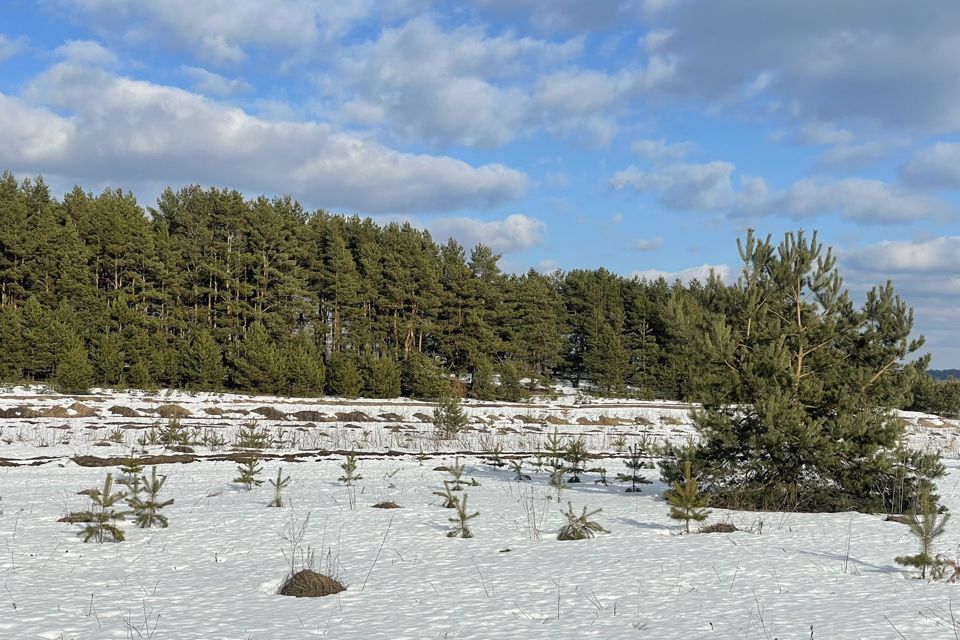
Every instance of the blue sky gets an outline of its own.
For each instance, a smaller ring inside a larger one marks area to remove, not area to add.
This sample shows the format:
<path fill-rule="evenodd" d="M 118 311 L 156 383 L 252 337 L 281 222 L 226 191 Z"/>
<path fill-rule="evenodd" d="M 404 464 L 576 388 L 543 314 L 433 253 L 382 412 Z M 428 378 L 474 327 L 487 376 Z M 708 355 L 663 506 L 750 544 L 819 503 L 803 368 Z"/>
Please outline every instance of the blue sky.
<path fill-rule="evenodd" d="M 471 2 L 282 0 L 9 0 L 0 5 L 0 167 L 23 177 L 41 174 L 61 193 L 77 183 L 93 191 L 118 186 L 133 190 L 147 207 L 163 187 L 195 183 L 294 196 L 308 207 L 413 221 L 438 236 L 493 245 L 507 270 L 604 267 L 620 273 L 689 278 L 713 268 L 730 278 L 737 274 L 736 240 L 749 227 L 778 236 L 789 229 L 815 229 L 840 254 L 843 277 L 855 293 L 890 278 L 916 312 L 916 329 L 927 336 L 934 367 L 960 367 L 960 235 L 958 190 L 960 186 L 960 3 L 950 0 L 907 3 L 897 0 L 723 0 L 475 0 Z"/>

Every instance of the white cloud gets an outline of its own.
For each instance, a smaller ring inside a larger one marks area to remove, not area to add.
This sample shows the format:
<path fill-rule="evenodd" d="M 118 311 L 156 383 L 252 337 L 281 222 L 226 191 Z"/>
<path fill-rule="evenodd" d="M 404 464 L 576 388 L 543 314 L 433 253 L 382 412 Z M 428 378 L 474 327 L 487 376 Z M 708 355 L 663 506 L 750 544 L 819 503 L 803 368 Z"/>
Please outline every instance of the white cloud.
<path fill-rule="evenodd" d="M 535 27 L 544 31 L 572 31 L 599 30 L 624 26 L 630 23 L 635 23 L 645 16 L 661 10 L 674 0 L 594 0 L 587 2 L 580 0 L 552 0 L 546 3 L 539 0 L 473 0 L 474 4 L 497 15 L 515 18 L 523 16 L 528 17 Z"/>
<path fill-rule="evenodd" d="M 519 80 L 534 67 L 549 66 L 564 62 L 579 54 L 582 43 L 578 40 L 555 43 L 511 34 L 491 35 L 479 28 L 463 26 L 445 32 L 429 17 L 421 16 L 394 28 L 384 30 L 377 39 L 357 45 L 345 51 L 340 69 L 349 90 L 340 101 L 346 104 L 376 105 L 377 115 L 395 135 L 406 140 L 424 141 L 437 146 L 456 144 L 493 148 L 513 140 L 523 129 L 532 124 L 533 100 Z M 332 93 L 345 91 L 338 82 L 332 82 Z M 370 109 L 359 110 L 361 119 L 369 120 Z M 347 115 L 357 115 L 357 109 L 352 107 Z"/>
<path fill-rule="evenodd" d="M 630 248 L 635 251 L 644 252 L 650 252 L 655 251 L 662 247 L 664 242 L 663 238 L 659 237 L 654 237 L 652 238 L 639 238 L 633 239 L 630 243 Z"/>
<path fill-rule="evenodd" d="M 906 183 L 922 187 L 929 187 L 953 189 L 960 189 L 960 143 L 939 142 L 914 154 L 913 158 L 904 166 L 900 168 L 900 177 Z"/>
<path fill-rule="evenodd" d="M 955 37 L 960 25 L 960 5 L 953 0 L 929 0 L 920 14 L 911 2 L 810 0 L 803 2 L 757 2 L 753 0 L 691 0 L 663 13 L 654 27 L 671 29 L 671 36 L 657 47 L 658 54 L 671 57 L 677 62 L 670 89 L 676 97 L 691 97 L 713 105 L 762 101 L 766 107 L 777 109 L 789 117 L 825 122 L 865 121 L 896 129 L 949 132 L 960 129 L 960 79 L 953 62 L 960 58 L 960 41 Z"/>
<path fill-rule="evenodd" d="M 26 47 L 28 43 L 27 37 L 22 37 L 12 38 L 0 33 L 0 62 L 16 55 L 23 51 Z"/>
<path fill-rule="evenodd" d="M 439 239 L 453 237 L 466 247 L 471 247 L 481 242 L 498 252 L 507 253 L 526 249 L 544 242 L 547 226 L 543 221 L 520 214 L 513 214 L 502 220 L 485 221 L 464 217 L 444 217 L 428 223 L 427 226 L 433 235 Z"/>
<path fill-rule="evenodd" d="M 633 166 L 618 172 L 610 179 L 613 189 L 631 188 L 639 192 L 656 194 L 664 206 L 673 210 L 723 212 L 736 216 L 782 215 L 800 218 L 835 213 L 846 219 L 867 224 L 895 224 L 927 219 L 947 219 L 956 216 L 956 209 L 946 202 L 906 188 L 876 180 L 850 178 L 834 181 L 815 178 L 801 179 L 783 191 L 770 191 L 762 178 L 741 176 L 738 189 L 730 179 L 736 167 L 731 163 L 714 161 L 700 164 L 680 163 L 645 171 Z"/>
<path fill-rule="evenodd" d="M 80 64 L 86 64 L 98 66 L 111 66 L 117 64 L 117 56 L 98 42 L 91 40 L 71 40 L 56 48 L 55 53 L 68 61 Z"/>
<path fill-rule="evenodd" d="M 714 273 L 724 281 L 729 282 L 731 278 L 731 271 L 729 266 L 725 264 L 706 264 L 699 266 L 691 267 L 675 271 L 667 271 L 655 269 L 638 270 L 631 273 L 628 277 L 652 281 L 662 277 L 669 283 L 679 280 L 685 284 L 695 279 L 703 283 L 709 279 L 710 274 Z"/>
<path fill-rule="evenodd" d="M 956 343 L 956 328 L 960 323 L 960 236 L 945 236 L 922 240 L 901 240 L 881 242 L 858 249 L 841 253 L 841 271 L 851 290 L 859 292 L 892 279 L 896 291 L 915 312 L 914 334 L 923 334 L 928 339 L 923 350 L 933 355 L 932 367 L 951 368 L 960 367 L 960 348 Z"/>
<path fill-rule="evenodd" d="M 109 178 L 119 182 L 154 181 L 222 184 L 242 189 L 272 193 L 284 192 L 320 206 L 367 212 L 448 211 L 460 208 L 497 205 L 519 197 L 527 182 L 524 174 L 496 163 L 475 167 L 450 157 L 398 152 L 360 135 L 342 132 L 322 123 L 266 120 L 182 89 L 129 79 L 103 70 L 62 62 L 35 79 L 21 97 L 0 96 L 0 164 L 16 171 L 55 174 L 78 181 Z"/>
<path fill-rule="evenodd" d="M 230 64 L 244 61 L 249 47 L 264 47 L 290 52 L 302 51 L 323 40 L 343 35 L 359 20 L 368 17 L 376 6 L 369 0 L 345 2 L 330 0 L 172 0 L 160 2 L 143 2 L 139 0 L 60 0 L 61 4 L 78 11 L 105 32 L 118 31 L 128 41 L 162 41 L 168 38 L 199 56 L 215 64 Z"/>
<path fill-rule="evenodd" d="M 681 160 L 689 155 L 696 153 L 699 149 L 698 145 L 692 142 L 686 141 L 675 143 L 668 143 L 666 140 L 662 139 L 644 139 L 635 141 L 631 146 L 631 150 L 635 153 L 644 157 L 654 162 Z"/>
<path fill-rule="evenodd" d="M 207 95 L 218 97 L 231 97 L 251 92 L 253 87 L 242 78 L 236 78 L 230 79 L 202 68 L 189 66 L 181 66 L 181 70 L 190 80 L 196 90 Z"/>

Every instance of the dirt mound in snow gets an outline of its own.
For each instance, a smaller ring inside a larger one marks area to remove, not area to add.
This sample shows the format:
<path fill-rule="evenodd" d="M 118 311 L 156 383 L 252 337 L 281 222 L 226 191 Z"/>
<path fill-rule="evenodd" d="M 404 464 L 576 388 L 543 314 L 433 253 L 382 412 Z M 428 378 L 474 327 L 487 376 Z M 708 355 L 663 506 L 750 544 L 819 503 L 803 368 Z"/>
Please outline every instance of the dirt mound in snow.
<path fill-rule="evenodd" d="M 76 464 L 83 467 L 97 467 L 122 466 L 128 461 L 128 457 L 109 457 L 103 458 L 95 456 L 76 456 L 70 459 Z M 195 455 L 185 454 L 179 454 L 175 455 L 159 455 L 141 456 L 137 458 L 140 463 L 145 466 L 178 463 L 188 463 L 193 462 L 197 459 Z"/>
<path fill-rule="evenodd" d="M 358 411 L 351 411 L 349 412 L 338 412 L 335 414 L 338 421 L 346 422 L 350 421 L 357 422 L 370 422 L 371 418 L 365 413 Z"/>
<path fill-rule="evenodd" d="M 403 417 L 396 413 L 389 412 L 387 413 L 382 413 L 378 415 L 378 419 L 388 422 L 403 422 Z"/>
<path fill-rule="evenodd" d="M 177 418 L 183 418 L 190 417 L 191 415 L 190 411 L 183 407 L 175 404 L 165 404 L 157 407 L 154 411 L 159 417 L 168 419 Z"/>
<path fill-rule="evenodd" d="M 424 413 L 418 413 L 420 412 L 416 413 L 412 416 L 421 422 L 425 423 L 429 423 L 433 421 L 433 417 Z"/>
<path fill-rule="evenodd" d="M 301 597 L 321 597 L 336 594 L 345 590 L 344 586 L 337 580 L 308 569 L 304 569 L 290 576 L 279 589 L 278 594 L 286 596 Z"/>
<path fill-rule="evenodd" d="M 287 419 L 287 414 L 275 408 L 267 406 L 262 406 L 252 410 L 254 411 L 252 412 L 260 415 L 269 420 L 276 420 L 278 421 Z"/>
<path fill-rule="evenodd" d="M 124 417 L 139 417 L 142 415 L 137 411 L 129 407 L 119 405 L 115 405 L 108 408 L 112 415 L 118 415 Z"/>
<path fill-rule="evenodd" d="M 75 402 L 67 408 L 73 412 L 73 417 L 78 417 L 82 418 L 95 417 L 99 415 L 96 410 L 88 406 L 78 402 Z"/>
<path fill-rule="evenodd" d="M 373 508 L 386 509 L 395 509 L 402 508 L 397 503 L 390 501 L 385 501 L 372 505 Z"/>
<path fill-rule="evenodd" d="M 547 416 L 544 421 L 553 425 L 564 425 L 568 424 L 568 420 L 555 416 Z"/>
<path fill-rule="evenodd" d="M 212 408 L 205 408 L 204 411 L 206 414 L 214 416 L 223 416 L 226 412 L 222 409 L 216 407 Z"/>
<path fill-rule="evenodd" d="M 55 406 L 44 410 L 39 413 L 42 417 L 65 418 L 69 418 L 73 416 L 65 407 L 59 406 Z"/>

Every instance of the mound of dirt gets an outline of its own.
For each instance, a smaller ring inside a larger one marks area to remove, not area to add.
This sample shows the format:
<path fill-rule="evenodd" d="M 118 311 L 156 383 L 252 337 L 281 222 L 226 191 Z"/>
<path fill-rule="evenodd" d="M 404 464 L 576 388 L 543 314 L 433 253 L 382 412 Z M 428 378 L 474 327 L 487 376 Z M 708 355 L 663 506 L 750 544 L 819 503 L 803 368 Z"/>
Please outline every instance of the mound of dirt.
<path fill-rule="evenodd" d="M 541 421 L 537 419 L 528 415 L 522 414 L 518 414 L 514 416 L 514 419 L 518 420 L 525 424 L 537 424 Z"/>
<path fill-rule="evenodd" d="M 124 417 L 139 417 L 142 415 L 137 411 L 129 407 L 118 405 L 113 406 L 108 409 L 112 414 Z"/>
<path fill-rule="evenodd" d="M 67 409 L 61 406 L 54 406 L 40 412 L 41 417 L 64 418 L 69 418 L 73 416 Z"/>
<path fill-rule="evenodd" d="M 89 511 L 82 511 L 78 512 L 72 512 L 67 515 L 60 518 L 56 521 L 58 522 L 74 524 L 81 523 L 89 523 L 96 522 L 96 515 Z"/>
<path fill-rule="evenodd" d="M 598 417 L 596 424 L 603 426 L 619 426 L 624 423 L 619 418 L 606 416 L 607 415 L 602 415 Z"/>
<path fill-rule="evenodd" d="M 21 417 L 19 408 L 10 408 L 6 409 L 0 409 L 0 418 L 17 418 Z"/>
<path fill-rule="evenodd" d="M 253 413 L 260 415 L 269 420 L 276 420 L 278 421 L 287 419 L 287 414 L 273 407 L 263 406 L 253 409 Z"/>
<path fill-rule="evenodd" d="M 415 413 L 413 417 L 421 422 L 425 423 L 429 423 L 433 422 L 433 417 L 421 412 L 417 412 L 419 413 Z"/>
<path fill-rule="evenodd" d="M 387 413 L 382 413 L 378 415 L 378 418 L 383 421 L 390 422 L 402 422 L 403 418 L 398 414 L 389 412 Z"/>
<path fill-rule="evenodd" d="M 335 414 L 338 421 L 347 422 L 347 421 L 366 422 L 370 422 L 371 420 L 369 416 L 362 412 L 358 411 L 353 411 L 349 412 L 338 412 Z"/>
<path fill-rule="evenodd" d="M 295 413 L 289 414 L 298 420 L 306 422 L 321 422 L 329 420 L 328 416 L 318 411 L 310 410 L 296 411 Z"/>
<path fill-rule="evenodd" d="M 222 416 L 225 414 L 225 410 L 215 407 L 211 408 L 205 408 L 204 411 L 206 414 L 214 416 Z"/>
<path fill-rule="evenodd" d="M 564 425 L 568 424 L 568 421 L 560 417 L 556 416 L 548 416 L 545 418 L 545 422 L 554 425 Z"/>
<path fill-rule="evenodd" d="M 67 408 L 73 412 L 73 417 L 78 417 L 82 418 L 95 417 L 99 415 L 96 410 L 88 406 L 78 402 L 75 402 Z"/>
<path fill-rule="evenodd" d="M 190 411 L 183 407 L 175 404 L 165 404 L 157 407 L 154 411 L 159 417 L 168 419 L 177 418 L 186 418 L 191 416 Z"/>
<path fill-rule="evenodd" d="M 304 569 L 290 576 L 279 589 L 278 595 L 298 597 L 321 597 L 336 594 L 345 590 L 344 586 L 337 580 L 308 569 Z"/>
<path fill-rule="evenodd" d="M 577 424 L 586 426 L 591 425 L 598 424 L 586 417 L 581 417 L 576 420 Z"/>
<path fill-rule="evenodd" d="M 72 461 L 79 466 L 86 467 L 99 467 L 122 466 L 128 461 L 127 457 L 101 457 L 85 455 L 71 457 Z M 145 466 L 179 463 L 190 463 L 197 460 L 196 455 L 186 454 L 172 454 L 168 455 L 151 455 L 138 457 L 138 461 Z"/>
<path fill-rule="evenodd" d="M 652 426 L 653 422 L 647 418 L 642 416 L 635 416 L 634 419 L 634 424 L 644 426 Z"/>
<path fill-rule="evenodd" d="M 373 508 L 386 509 L 397 509 L 402 507 L 395 502 L 389 501 L 384 501 L 376 504 L 372 505 Z"/>

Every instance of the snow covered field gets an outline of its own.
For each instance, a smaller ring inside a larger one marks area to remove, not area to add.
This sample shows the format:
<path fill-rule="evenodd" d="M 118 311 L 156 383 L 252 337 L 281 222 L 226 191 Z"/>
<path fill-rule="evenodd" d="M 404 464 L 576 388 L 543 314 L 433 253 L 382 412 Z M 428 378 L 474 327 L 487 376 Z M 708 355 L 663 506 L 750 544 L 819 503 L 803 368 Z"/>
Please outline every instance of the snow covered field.
<path fill-rule="evenodd" d="M 960 586 L 912 579 L 892 558 L 916 551 L 906 527 L 866 513 L 796 514 L 713 511 L 708 522 L 728 521 L 744 532 L 680 535 L 681 526 L 668 518 L 660 483 L 646 485 L 641 494 L 627 494 L 622 483 L 596 484 L 597 472 L 562 491 L 560 502 L 528 455 L 525 466 L 533 481 L 517 483 L 508 469 L 494 466 L 488 453 L 498 442 L 505 452 L 533 452 L 549 432 L 584 434 L 610 478 L 626 470 L 617 449 L 619 438 L 683 439 L 692 434 L 685 405 L 623 401 L 579 403 L 574 395 L 531 404 L 470 404 L 471 431 L 456 442 L 437 441 L 419 414 L 431 414 L 431 405 L 406 401 L 320 401 L 222 395 L 107 393 L 71 398 L 19 387 L 0 395 L 0 400 L 0 558 L 0 638 L 410 638 L 752 638 L 756 639 L 955 638 L 960 634 Z M 90 467 L 91 459 L 127 455 L 133 446 L 153 454 L 179 454 L 186 463 L 166 463 L 169 529 L 142 530 L 125 523 L 125 543 L 83 544 L 77 526 L 56 521 L 90 502 L 76 491 L 100 485 L 110 467 Z M 305 541 L 316 551 L 318 569 L 333 560 L 347 591 L 321 599 L 296 599 L 274 595 L 288 568 L 284 530 L 310 517 Z M 273 446 L 265 451 L 263 480 L 276 476 L 278 465 L 292 478 L 288 507 L 267 508 L 273 490 L 266 484 L 247 493 L 235 484 L 236 463 L 227 459 L 241 424 L 253 418 L 270 432 Z M 929 416 L 905 413 L 915 444 L 942 449 L 949 471 L 939 490 L 950 510 L 959 511 L 958 425 Z M 473 539 L 447 539 L 451 511 L 433 494 L 450 474 L 433 468 L 453 462 L 456 450 L 479 486 L 465 488 L 473 511 Z M 586 541 L 556 541 L 568 500 L 576 510 L 603 508 L 595 519 L 611 532 Z M 172 452 L 148 441 L 168 425 L 160 413 L 178 412 L 189 443 Z M 361 479 L 352 490 L 337 481 L 345 449 L 358 449 Z M 938 550 L 956 557 L 960 522 L 951 522 Z M 401 509 L 373 509 L 373 503 L 394 500 Z"/>

